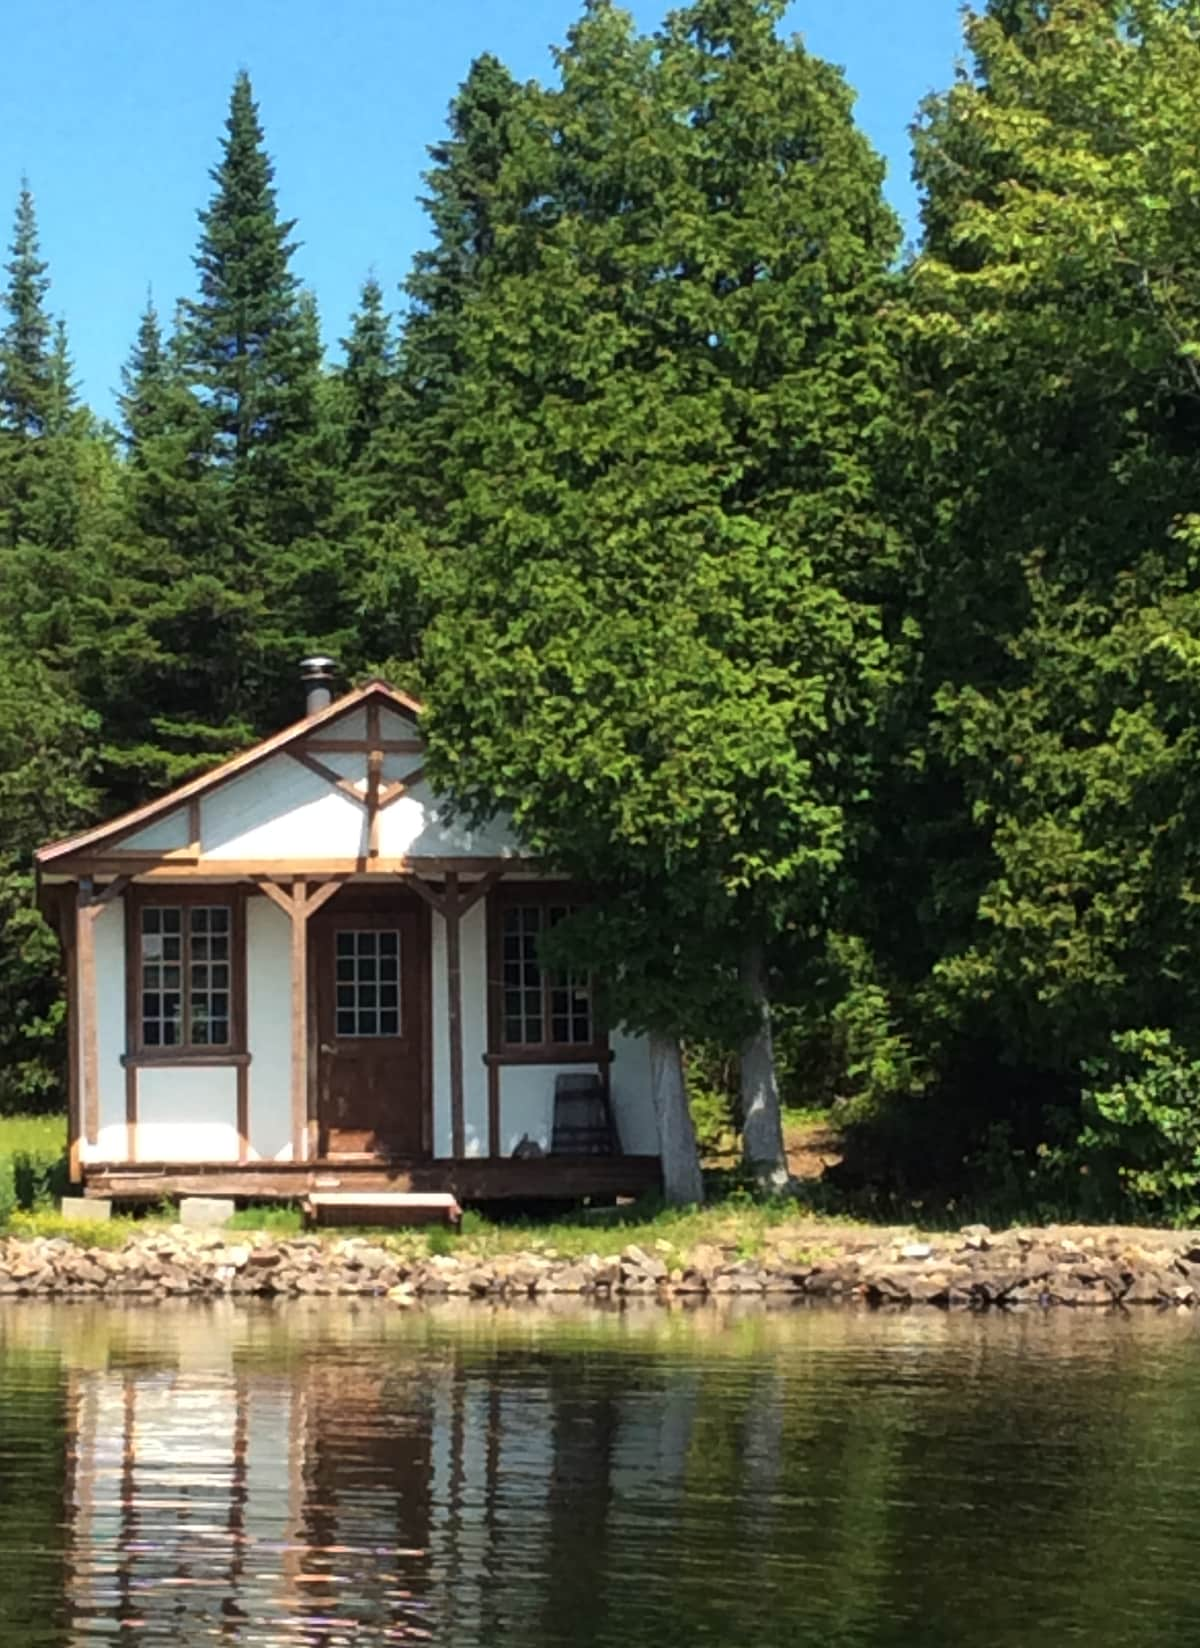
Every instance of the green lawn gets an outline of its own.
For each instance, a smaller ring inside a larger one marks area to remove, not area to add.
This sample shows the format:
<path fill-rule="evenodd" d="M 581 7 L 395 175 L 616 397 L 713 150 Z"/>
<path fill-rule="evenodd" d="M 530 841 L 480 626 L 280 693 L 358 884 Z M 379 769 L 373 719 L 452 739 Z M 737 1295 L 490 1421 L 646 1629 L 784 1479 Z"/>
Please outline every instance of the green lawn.
<path fill-rule="evenodd" d="M 46 1158 L 65 1153 L 67 1144 L 67 1124 L 65 1116 L 45 1116 L 18 1115 L 14 1116 L 0 1116 L 0 1158 L 24 1152 Z"/>

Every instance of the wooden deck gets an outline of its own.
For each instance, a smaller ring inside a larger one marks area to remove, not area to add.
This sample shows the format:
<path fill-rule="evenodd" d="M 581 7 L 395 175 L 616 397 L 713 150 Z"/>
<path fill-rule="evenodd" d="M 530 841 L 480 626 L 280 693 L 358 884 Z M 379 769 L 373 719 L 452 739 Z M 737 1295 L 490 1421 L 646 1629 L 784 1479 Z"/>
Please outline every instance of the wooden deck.
<path fill-rule="evenodd" d="M 558 1156 L 531 1159 L 489 1158 L 401 1163 L 335 1160 L 295 1163 L 205 1164 L 153 1163 L 84 1165 L 83 1195 L 128 1203 L 142 1203 L 192 1195 L 225 1196 L 248 1201 L 298 1201 L 311 1191 L 450 1192 L 464 1205 L 504 1201 L 577 1201 L 587 1197 L 636 1197 L 658 1189 L 661 1184 L 660 1162 L 656 1156 Z"/>

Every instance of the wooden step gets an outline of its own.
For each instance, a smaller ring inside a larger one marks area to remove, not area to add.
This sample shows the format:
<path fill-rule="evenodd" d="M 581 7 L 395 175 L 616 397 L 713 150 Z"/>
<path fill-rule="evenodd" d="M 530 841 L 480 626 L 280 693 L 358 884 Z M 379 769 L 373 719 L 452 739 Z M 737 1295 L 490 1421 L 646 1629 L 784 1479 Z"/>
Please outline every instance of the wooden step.
<path fill-rule="evenodd" d="M 461 1219 L 462 1211 L 455 1197 L 447 1192 L 332 1191 L 314 1190 L 305 1197 L 302 1204 L 307 1223 L 319 1226 L 339 1227 L 352 1226 L 377 1226 L 398 1227 L 437 1224 L 456 1227 Z"/>

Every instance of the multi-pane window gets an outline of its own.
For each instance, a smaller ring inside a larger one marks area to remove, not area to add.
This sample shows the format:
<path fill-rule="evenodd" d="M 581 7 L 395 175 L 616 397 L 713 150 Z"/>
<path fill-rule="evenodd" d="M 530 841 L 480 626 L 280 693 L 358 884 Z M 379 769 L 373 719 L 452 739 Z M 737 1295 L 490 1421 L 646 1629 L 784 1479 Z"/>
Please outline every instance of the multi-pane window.
<path fill-rule="evenodd" d="M 522 904 L 505 907 L 501 920 L 503 1011 L 504 1042 L 511 1046 L 576 1046 L 593 1044 L 594 1034 L 590 982 L 586 974 L 543 968 L 539 960 L 539 937 L 570 913 L 569 907 L 538 904 Z"/>
<path fill-rule="evenodd" d="M 336 933 L 336 1032 L 338 1036 L 356 1037 L 396 1036 L 400 1034 L 399 932 L 395 930 L 345 929 Z"/>
<path fill-rule="evenodd" d="M 143 905 L 140 914 L 141 1016 L 142 1043 L 146 1047 L 228 1047 L 231 1042 L 231 907 L 200 904 L 174 905 Z"/>

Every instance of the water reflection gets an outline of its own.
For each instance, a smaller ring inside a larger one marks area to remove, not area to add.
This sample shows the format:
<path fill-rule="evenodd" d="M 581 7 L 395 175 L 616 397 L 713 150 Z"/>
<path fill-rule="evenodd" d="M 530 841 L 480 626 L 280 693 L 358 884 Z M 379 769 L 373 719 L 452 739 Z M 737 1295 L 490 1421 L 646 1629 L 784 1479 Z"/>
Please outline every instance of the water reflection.
<path fill-rule="evenodd" d="M 538 1310 L 413 1313 L 318 1303 L 277 1308 L 17 1306 L 0 1310 L 0 1643 L 5 1648 L 82 1648 L 100 1641 L 315 1645 L 415 1642 L 680 1648 L 698 1643 L 1012 1645 L 1075 1639 L 1101 1645 L 1194 1640 L 1200 1621 L 1200 1588 L 1191 1541 L 1200 1499 L 1199 1332 L 1191 1318 L 1090 1318 L 1066 1312 L 1011 1320 L 821 1312 L 581 1313 Z"/>

